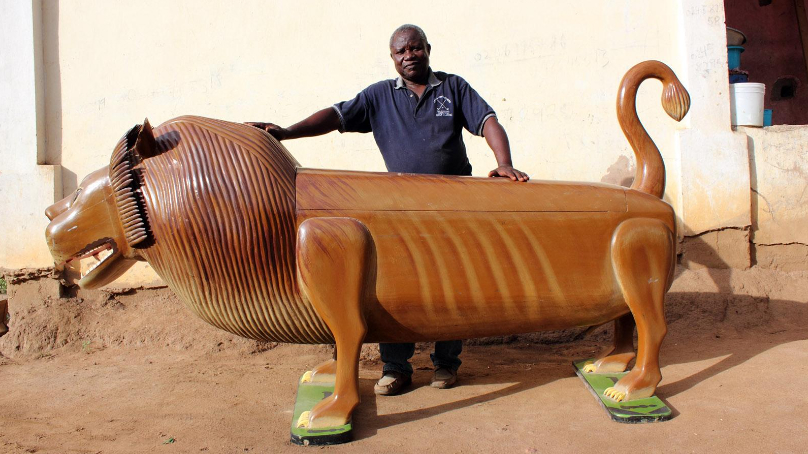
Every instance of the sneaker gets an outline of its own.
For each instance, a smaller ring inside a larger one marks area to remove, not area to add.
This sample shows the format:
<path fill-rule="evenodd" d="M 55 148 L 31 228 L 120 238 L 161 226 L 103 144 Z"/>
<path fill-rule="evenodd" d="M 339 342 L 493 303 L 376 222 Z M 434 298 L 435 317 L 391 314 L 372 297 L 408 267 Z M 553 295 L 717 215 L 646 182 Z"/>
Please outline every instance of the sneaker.
<path fill-rule="evenodd" d="M 456 383 L 457 377 L 457 370 L 452 370 L 444 367 L 440 367 L 435 370 L 433 378 L 431 384 L 432 387 L 440 389 L 445 389 L 450 387 Z"/>
<path fill-rule="evenodd" d="M 386 371 L 377 383 L 375 384 L 374 389 L 375 394 L 379 395 L 390 396 L 398 394 L 406 387 L 410 385 L 412 381 L 410 376 L 394 371 Z"/>

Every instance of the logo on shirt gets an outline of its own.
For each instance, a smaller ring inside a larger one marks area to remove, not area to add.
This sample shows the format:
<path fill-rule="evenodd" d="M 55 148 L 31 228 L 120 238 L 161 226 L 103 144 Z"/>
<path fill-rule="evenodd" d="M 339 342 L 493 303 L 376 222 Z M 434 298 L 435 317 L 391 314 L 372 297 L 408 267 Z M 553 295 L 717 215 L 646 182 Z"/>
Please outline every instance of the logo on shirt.
<path fill-rule="evenodd" d="M 436 116 L 440 117 L 442 116 L 451 117 L 452 115 L 449 106 L 452 102 L 451 100 L 446 97 L 441 95 L 437 97 L 434 101 L 436 105 Z"/>

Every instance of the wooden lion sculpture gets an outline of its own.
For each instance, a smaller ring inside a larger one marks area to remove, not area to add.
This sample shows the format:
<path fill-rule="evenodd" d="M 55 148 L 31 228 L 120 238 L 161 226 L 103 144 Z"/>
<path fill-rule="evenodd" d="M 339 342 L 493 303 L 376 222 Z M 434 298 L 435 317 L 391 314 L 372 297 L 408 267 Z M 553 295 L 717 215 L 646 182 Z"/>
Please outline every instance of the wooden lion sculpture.
<path fill-rule="evenodd" d="M 661 379 L 658 354 L 666 329 L 663 300 L 672 280 L 675 256 L 675 222 L 673 208 L 661 200 L 665 184 L 665 168 L 659 152 L 638 119 L 635 106 L 637 87 L 649 77 L 663 82 L 662 106 L 671 117 L 680 121 L 689 109 L 689 95 L 669 67 L 653 60 L 633 67 L 622 80 L 617 105 L 620 124 L 636 154 L 636 179 L 630 189 L 611 185 L 540 181 L 516 184 L 501 179 L 303 169 L 281 144 L 256 127 L 185 115 L 152 129 L 147 121 L 127 132 L 114 149 L 110 165 L 88 175 L 73 194 L 48 208 L 47 242 L 57 265 L 94 255 L 100 262 L 78 281 L 82 288 L 95 288 L 110 283 L 138 260 L 145 260 L 197 315 L 216 327 L 251 339 L 296 343 L 336 343 L 336 357 L 314 368 L 312 380 L 333 381 L 336 391 L 313 408 L 307 421 L 310 428 L 345 425 L 358 402 L 358 360 L 362 342 L 432 341 L 504 335 L 601 324 L 615 319 L 615 344 L 588 368 L 588 372 L 624 371 L 634 358 L 633 333 L 635 320 L 639 338 L 635 367 L 605 393 L 616 401 L 651 397 Z"/>

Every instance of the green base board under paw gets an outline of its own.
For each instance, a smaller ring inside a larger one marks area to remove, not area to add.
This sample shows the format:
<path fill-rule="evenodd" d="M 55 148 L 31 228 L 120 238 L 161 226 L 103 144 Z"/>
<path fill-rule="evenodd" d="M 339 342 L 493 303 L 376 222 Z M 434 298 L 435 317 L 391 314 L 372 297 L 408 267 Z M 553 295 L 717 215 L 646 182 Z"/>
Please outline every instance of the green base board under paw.
<path fill-rule="evenodd" d="M 298 428 L 297 424 L 301 414 L 305 411 L 309 411 L 319 402 L 333 393 L 334 389 L 333 383 L 303 383 L 299 381 L 298 389 L 291 427 L 291 442 L 300 445 L 327 445 L 345 443 L 352 440 L 352 422 L 338 427 L 314 429 Z"/>
<path fill-rule="evenodd" d="M 607 411 L 613 420 L 625 423 L 639 423 L 665 421 L 671 419 L 672 415 L 671 409 L 656 396 L 625 402 L 615 402 L 603 394 L 606 389 L 613 385 L 627 373 L 587 373 L 582 370 L 585 365 L 591 363 L 593 359 L 585 359 L 573 362 L 576 373 L 584 382 L 603 408 Z"/>

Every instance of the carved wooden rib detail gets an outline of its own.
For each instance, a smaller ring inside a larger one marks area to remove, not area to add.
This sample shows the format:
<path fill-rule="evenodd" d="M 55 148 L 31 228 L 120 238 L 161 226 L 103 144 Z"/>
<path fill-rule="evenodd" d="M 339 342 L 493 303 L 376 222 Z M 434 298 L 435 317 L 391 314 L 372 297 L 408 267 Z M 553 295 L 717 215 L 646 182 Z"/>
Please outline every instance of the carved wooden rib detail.
<path fill-rule="evenodd" d="M 142 201 L 137 198 L 137 191 L 140 187 L 140 182 L 137 175 L 133 170 L 137 163 L 133 151 L 136 145 L 138 134 L 145 125 L 137 125 L 132 128 L 119 140 L 112 154 L 109 169 L 110 184 L 115 198 L 115 204 L 125 239 L 129 246 L 135 246 L 148 238 L 145 217 L 142 206 Z"/>
<path fill-rule="evenodd" d="M 225 122 L 194 117 L 181 117 L 157 128 L 157 154 L 142 163 L 150 226 L 158 240 L 142 254 L 176 293 L 202 318 L 215 326 L 245 337 L 269 341 L 316 343 L 331 343 L 331 334 L 309 303 L 299 296 L 294 263 L 295 220 L 294 215 L 294 177 L 297 164 L 284 148 L 255 128 L 236 128 Z"/>

